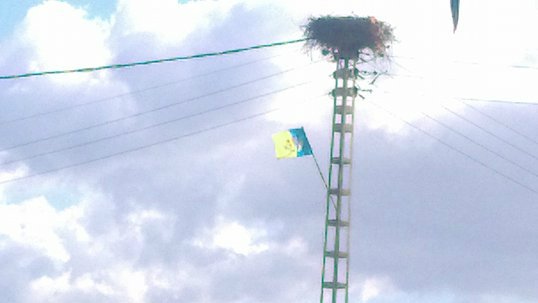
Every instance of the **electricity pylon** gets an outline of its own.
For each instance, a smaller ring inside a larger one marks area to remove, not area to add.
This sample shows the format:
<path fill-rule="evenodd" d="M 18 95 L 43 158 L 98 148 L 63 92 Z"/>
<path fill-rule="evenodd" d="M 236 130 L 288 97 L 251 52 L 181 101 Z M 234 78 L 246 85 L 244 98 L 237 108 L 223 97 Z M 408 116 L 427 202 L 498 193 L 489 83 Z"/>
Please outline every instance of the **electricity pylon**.
<path fill-rule="evenodd" d="M 333 74 L 335 81 L 335 87 L 332 93 L 334 103 L 333 107 L 331 148 L 326 207 L 326 215 L 325 222 L 321 294 L 320 303 L 327 302 L 348 302 L 349 271 L 350 261 L 350 230 L 351 212 L 350 205 L 353 144 L 355 101 L 358 91 L 356 80 L 358 75 L 357 64 L 358 59 L 336 58 L 336 70 Z"/>
<path fill-rule="evenodd" d="M 358 64 L 366 62 L 375 62 L 376 59 L 385 58 L 389 45 L 394 39 L 391 26 L 373 17 L 342 16 L 344 17 L 323 16 L 316 18 L 311 18 L 305 27 L 306 45 L 312 49 L 317 48 L 336 62 L 336 69 L 334 73 L 335 87 L 332 92 L 333 100 L 332 130 L 329 165 L 329 174 L 326 197 L 326 211 L 324 231 L 323 258 L 320 303 L 329 302 L 334 303 L 349 302 L 350 243 L 352 166 L 355 101 L 357 96 L 362 97 L 356 84 L 358 78 L 364 79 L 359 75 Z"/>

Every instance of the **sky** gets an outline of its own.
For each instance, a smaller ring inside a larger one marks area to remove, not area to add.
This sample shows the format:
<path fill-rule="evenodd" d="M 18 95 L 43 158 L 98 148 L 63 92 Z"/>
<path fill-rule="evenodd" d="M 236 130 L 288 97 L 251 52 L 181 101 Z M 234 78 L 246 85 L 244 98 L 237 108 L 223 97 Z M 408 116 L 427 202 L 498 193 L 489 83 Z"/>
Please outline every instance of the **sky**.
<path fill-rule="evenodd" d="M 97 72 L 0 80 L 0 291 L 2 303 L 93 302 L 151 303 L 156 302 L 220 303 L 313 302 L 319 300 L 325 203 L 325 189 L 311 157 L 276 160 L 270 135 L 289 128 L 304 127 L 325 175 L 328 169 L 334 62 L 298 43 L 223 56 Z M 373 84 L 359 84 L 373 91 L 357 102 L 354 145 L 350 286 L 350 303 L 525 303 L 538 301 L 538 220 L 538 135 L 536 78 L 538 74 L 537 1 L 461 0 L 460 24 L 453 34 L 449 1 L 402 0 L 270 0 L 177 1 L 173 0 L 26 1 L 4 0 L 0 2 L 0 75 L 97 66 L 198 54 L 302 38 L 302 27 L 311 16 L 334 15 L 373 16 L 392 25 L 396 37 L 389 61 L 370 66 L 386 73 Z"/>

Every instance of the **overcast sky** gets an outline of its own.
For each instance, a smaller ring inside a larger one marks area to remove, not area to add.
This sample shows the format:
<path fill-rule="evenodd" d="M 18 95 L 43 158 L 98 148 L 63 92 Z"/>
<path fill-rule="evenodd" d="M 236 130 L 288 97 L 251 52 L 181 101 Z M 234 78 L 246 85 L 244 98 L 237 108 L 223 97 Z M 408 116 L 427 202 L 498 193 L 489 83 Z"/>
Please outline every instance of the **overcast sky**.
<path fill-rule="evenodd" d="M 170 302 L 213 303 L 315 302 L 319 300 L 324 212 L 324 188 L 311 157 L 276 161 L 270 134 L 286 129 L 304 126 L 324 173 L 328 171 L 333 63 L 297 44 L 224 56 L 116 70 L 0 81 L 0 303 L 166 303 Z M 396 36 L 391 62 L 377 65 L 387 72 L 357 106 L 354 156 L 350 302 L 373 303 L 525 303 L 538 301 L 538 119 L 538 100 L 536 81 L 538 74 L 538 0 L 462 0 L 459 29 L 453 34 L 448 0 L 364 0 L 302 1 L 275 0 L 186 1 L 166 0 L 70 1 L 6 0 L 0 1 L 0 75 L 95 66 L 204 53 L 301 38 L 307 17 L 331 14 L 373 16 L 392 25 Z"/>

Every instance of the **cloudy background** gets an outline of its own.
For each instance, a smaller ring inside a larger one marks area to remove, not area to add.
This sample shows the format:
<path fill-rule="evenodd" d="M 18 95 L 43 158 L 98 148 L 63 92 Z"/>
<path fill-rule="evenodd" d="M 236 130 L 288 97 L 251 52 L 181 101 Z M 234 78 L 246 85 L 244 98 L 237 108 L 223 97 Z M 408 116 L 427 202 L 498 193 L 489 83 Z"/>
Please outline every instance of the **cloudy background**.
<path fill-rule="evenodd" d="M 218 57 L 116 70 L 0 81 L 0 303 L 66 302 L 143 303 L 163 302 L 317 302 L 319 295 L 325 191 L 311 158 L 276 161 L 270 135 L 283 129 L 304 126 L 324 170 L 329 156 L 332 64 L 297 44 Z M 538 142 L 536 113 L 538 100 L 535 84 L 538 74 L 538 0 L 462 1 L 459 30 L 453 35 L 448 0 L 248 1 L 105 0 L 39 1 L 4 0 L 0 4 L 0 75 L 121 63 L 210 52 L 301 38 L 301 26 L 308 17 L 329 14 L 373 15 L 393 25 L 397 38 L 388 75 L 378 80 L 372 94 L 358 104 L 355 147 L 351 281 L 351 302 L 390 303 L 425 302 L 454 303 L 525 303 L 538 301 Z M 168 142 L 131 152 L 126 151 L 164 141 Z"/>

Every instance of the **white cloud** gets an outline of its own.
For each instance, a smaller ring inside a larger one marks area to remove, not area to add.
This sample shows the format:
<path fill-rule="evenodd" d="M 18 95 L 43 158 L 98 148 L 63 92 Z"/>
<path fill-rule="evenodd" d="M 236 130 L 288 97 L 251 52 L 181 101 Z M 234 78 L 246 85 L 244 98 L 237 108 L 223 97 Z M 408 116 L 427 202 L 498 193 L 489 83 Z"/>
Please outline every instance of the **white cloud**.
<path fill-rule="evenodd" d="M 238 254 L 247 255 L 263 252 L 268 249 L 268 245 L 264 243 L 257 243 L 257 240 L 265 233 L 257 229 L 249 229 L 237 222 L 220 222 L 214 230 L 213 243 L 215 247 L 226 249 Z"/>
<path fill-rule="evenodd" d="M 1 170 L 0 173 L 0 181 L 5 181 L 18 178 L 25 176 L 28 172 L 28 168 L 24 166 L 20 166 L 13 170 L 9 171 Z M 0 205 L 7 202 L 6 199 L 5 194 L 6 188 L 10 185 L 8 184 L 2 184 L 4 185 L 0 185 Z M 3 158 L 1 157 L 0 157 L 1 160 Z"/>
<path fill-rule="evenodd" d="M 147 283 L 146 272 L 132 269 L 129 265 L 119 262 L 109 268 L 91 273 L 86 273 L 79 276 L 75 276 L 70 272 L 66 272 L 56 277 L 43 276 L 31 282 L 32 295 L 35 299 L 40 301 L 53 300 L 69 294 L 79 294 L 83 296 L 91 294 L 98 294 L 110 298 L 117 298 L 132 303 L 141 303 L 145 302 L 144 297 L 148 288 Z"/>
<path fill-rule="evenodd" d="M 234 5 L 235 1 L 189 1 L 185 3 L 180 3 L 175 0 L 157 0 L 153 1 L 139 0 L 120 0 L 118 4 L 117 19 L 121 34 L 126 35 L 137 33 L 147 33 L 152 35 L 165 46 L 168 45 L 176 45 L 190 34 L 197 30 L 202 30 L 210 25 L 218 23 L 226 15 L 228 10 Z"/>
<path fill-rule="evenodd" d="M 367 279 L 362 283 L 360 292 L 361 302 L 365 303 L 382 296 L 386 296 L 394 292 L 394 288 L 389 278 L 381 278 L 373 277 Z"/>
<path fill-rule="evenodd" d="M 114 286 L 120 286 L 120 289 L 123 288 L 131 302 L 136 303 L 142 303 L 145 301 L 144 296 L 148 288 L 147 286 L 145 273 L 142 271 L 126 268 L 117 272 L 118 277 L 115 279 L 118 284 Z"/>
<path fill-rule="evenodd" d="M 322 187 L 317 175 L 305 173 L 312 163 L 307 160 L 274 165 L 269 131 L 260 126 L 268 123 L 259 119 L 256 123 L 220 129 L 202 138 L 134 154 L 59 173 L 60 178 L 44 175 L 18 187 L 23 192 L 27 183 L 35 197 L 14 206 L 4 186 L 0 188 L 0 254 L 13 242 L 53 261 L 57 268 L 32 277 L 31 287 L 37 301 L 63 302 L 98 294 L 111 300 L 143 303 L 150 292 L 162 302 L 206 290 L 231 296 L 230 302 L 260 302 L 272 295 L 270 286 L 281 285 L 282 297 L 303 298 L 318 286 L 322 236 L 315 237 L 312 226 L 322 227 L 322 215 L 311 196 Z M 473 84 L 471 80 L 486 79 L 496 68 L 470 68 L 466 64 L 453 65 L 450 60 L 485 59 L 474 48 L 479 44 L 496 40 L 470 34 L 473 16 L 480 16 L 479 5 L 462 7 L 462 23 L 455 37 L 452 33 L 447 5 L 436 3 L 422 7 L 423 1 L 411 1 L 415 9 L 404 9 L 408 2 L 392 1 L 390 10 L 383 1 L 278 1 L 276 5 L 267 1 L 191 1 L 184 5 L 172 0 L 120 0 L 117 12 L 106 21 L 89 18 L 85 11 L 59 1 L 46 1 L 30 10 L 15 39 L 24 41 L 32 71 L 106 64 L 118 57 L 121 61 L 147 55 L 149 51 L 178 53 L 177 46 L 187 41 L 202 50 L 218 47 L 210 42 L 244 44 L 254 40 L 276 41 L 279 36 L 299 37 L 299 27 L 308 14 L 345 13 L 354 8 L 358 14 L 381 12 L 380 19 L 396 23 L 400 42 L 395 51 L 415 57 L 401 63 L 417 76 L 419 80 L 381 79 L 369 99 L 381 103 L 411 121 L 421 120 L 421 110 L 436 116 L 444 115 L 437 105 L 453 92 L 483 94 L 492 82 L 497 95 L 501 81 Z M 501 191 L 503 183 L 488 183 L 488 175 L 473 169 L 457 171 L 462 164 L 453 154 L 413 148 L 413 157 L 366 130 L 359 145 L 360 202 L 359 233 L 361 249 L 354 250 L 353 272 L 361 271 L 370 278 L 353 282 L 355 298 L 368 302 L 383 300 L 394 292 L 393 282 L 411 292 L 417 287 L 431 289 L 441 284 L 462 292 L 508 285 L 502 292 L 534 289 L 517 280 L 496 282 L 478 281 L 453 255 L 467 249 L 466 233 L 455 231 L 466 212 L 453 217 L 455 209 L 469 209 L 469 227 L 476 235 L 474 256 L 486 265 L 476 265 L 502 276 L 513 275 L 526 282 L 533 275 L 524 269 L 533 268 L 535 246 L 516 241 L 532 233 L 532 213 L 516 213 L 528 205 L 503 210 L 503 217 L 517 218 L 518 224 L 488 225 L 481 216 L 497 219 L 503 195 L 519 201 L 529 197 Z M 331 97 L 292 107 L 289 103 L 308 97 L 304 93 L 329 92 L 333 83 L 329 76 L 333 65 L 329 63 L 288 74 L 269 84 L 285 86 L 312 79 L 322 84 L 275 97 L 271 106 L 283 106 L 290 110 L 267 117 L 268 121 L 294 126 L 303 121 L 318 126 L 309 131 L 315 141 L 328 132 Z M 52 77 L 55 90 L 50 99 L 72 104 L 64 95 L 81 96 L 76 86 L 68 93 L 62 89 L 65 83 L 88 84 L 116 74 L 133 88 L 168 81 L 171 73 L 161 73 L 165 65 L 113 73 L 95 73 L 66 78 Z M 404 124 L 361 103 L 359 119 L 371 129 L 381 129 L 401 139 L 407 148 L 413 144 L 435 144 L 417 135 L 407 141 Z M 92 185 L 97 193 L 77 205 L 60 211 L 39 194 L 61 179 L 68 189 Z M 197 93 L 214 84 L 224 84 L 232 74 L 221 74 L 209 81 L 192 82 L 182 87 L 128 97 L 142 107 L 178 98 L 185 93 Z M 7 91 L 20 84 L 26 91 L 11 90 L 9 97 L 22 105 L 10 111 L 16 118 L 25 108 L 34 88 L 32 80 L 6 84 Z M 78 151 L 80 158 L 105 154 L 140 142 L 125 140 Z M 127 109 L 123 103 L 82 112 L 82 125 Z M 27 130 L 59 131 L 72 126 L 59 115 L 57 120 L 42 119 L 43 124 L 28 121 Z M 271 60 L 276 71 L 311 62 L 309 56 L 300 53 Z M 490 197 L 482 210 L 477 200 L 467 205 L 468 191 L 478 178 Z M 533 97 L 532 83 L 509 81 L 523 75 L 515 71 L 505 82 L 522 96 Z M 491 50 L 497 56 L 509 51 L 503 62 L 516 63 L 524 52 L 513 45 Z M 264 28 L 260 37 L 242 36 L 244 19 L 252 15 L 251 26 Z M 137 33 L 143 36 L 124 48 L 133 52 L 122 53 L 113 48 Z M 211 36 L 222 25 L 234 32 L 236 38 Z M 28 168 L 0 173 L 0 180 L 27 174 Z M 104 96 L 103 89 L 86 89 L 84 97 L 94 100 Z M 435 209 L 435 200 L 452 209 L 442 218 L 443 207 L 420 217 L 422 211 Z M 191 128 L 190 122 L 167 130 L 177 136 Z M 431 277 L 432 269 L 444 269 L 454 261 L 457 269 Z M 439 248 L 440 255 L 419 249 L 410 239 L 417 239 L 423 247 Z M 242 55 L 218 58 L 218 64 L 244 60 Z M 241 117 L 247 110 L 234 110 L 215 118 Z M 188 302 L 210 302 L 211 293 L 204 293 Z M 521 28 L 502 19 L 509 30 L 498 30 L 503 35 Z M 186 106 L 168 114 L 176 116 L 198 108 Z M 259 282 L 246 291 L 240 281 L 250 282 L 255 275 Z M 55 165 L 69 164 L 76 159 L 61 155 Z M 215 99 L 215 103 L 246 93 L 248 89 Z M 47 160 L 36 159 L 35 171 L 46 168 Z M 163 118 L 157 112 L 152 118 L 136 120 L 130 125 Z M 506 40 L 514 45 L 522 42 L 523 33 Z M 106 91 L 117 91 L 117 83 L 106 81 Z M 517 256 L 515 247 L 530 254 L 529 260 Z M 23 277 L 29 269 L 15 266 L 13 271 Z M 88 133 L 76 137 L 82 141 L 100 134 Z M 258 65 L 252 65 L 244 75 L 256 74 Z M 429 254 L 426 266 L 421 259 L 406 267 L 424 254 Z M 301 269 L 290 273 L 273 265 Z M 21 136 L 21 128 L 14 134 L 6 129 L 5 136 Z M 42 81 L 43 91 L 50 92 L 49 81 Z M 217 121 L 192 119 L 194 125 Z M 114 133 L 124 129 L 110 127 L 102 132 Z M 485 261 L 490 252 L 501 260 Z M 0 274 L 0 286 L 11 281 Z M 12 117 L 4 110 L 0 122 Z M 289 281 L 302 280 L 288 290 Z M 237 18 L 232 7 L 241 4 Z M 531 41 L 523 49 L 535 49 Z M 458 191 L 443 192 L 453 185 Z M 65 295 L 65 299 L 55 300 L 56 294 Z M 501 251 L 490 250 L 493 242 Z M 320 145 L 320 156 L 328 152 Z M 414 224 L 427 227 L 407 229 Z M 531 72 L 523 78 L 534 79 Z M 140 135 L 142 140 L 156 138 Z M 289 199 L 297 203 L 280 203 Z M 261 266 L 265 275 L 258 275 Z"/>
<path fill-rule="evenodd" d="M 295 53 L 274 59 L 273 62 L 284 70 L 289 69 L 293 70 L 281 76 L 279 80 L 289 86 L 307 83 L 305 84 L 281 93 L 275 96 L 271 107 L 280 109 L 266 116 L 267 120 L 288 125 L 294 125 L 307 121 L 312 124 L 319 124 L 327 118 L 328 114 L 332 108 L 332 99 L 329 94 L 333 87 L 332 86 L 331 74 L 333 70 L 333 64 L 327 62 L 319 56 L 315 56 L 310 58 L 297 49 Z"/>
<path fill-rule="evenodd" d="M 156 223 L 159 224 L 167 224 L 171 222 L 170 218 L 169 218 L 157 210 L 153 210 L 149 209 L 150 210 L 143 210 L 131 213 L 127 216 L 127 220 L 129 223 L 129 232 L 134 234 L 138 240 L 142 240 L 142 232 L 146 224 Z M 163 228 L 163 233 L 166 228 Z M 167 236 L 170 237 L 170 235 Z"/>
<path fill-rule="evenodd" d="M 72 210 L 67 210 L 60 212 L 56 211 L 48 202 L 44 197 L 38 197 L 18 204 L 0 204 L 0 234 L 4 235 L 10 240 L 20 244 L 34 248 L 56 261 L 62 262 L 66 262 L 70 259 L 70 255 L 64 246 L 62 236 L 59 235 L 59 231 L 73 229 L 77 227 L 77 216 L 72 215 Z"/>
<path fill-rule="evenodd" d="M 74 278 L 70 272 L 66 272 L 54 278 L 46 276 L 41 277 L 31 282 L 31 287 L 35 296 L 41 299 L 52 299 L 60 294 L 67 293 L 75 290 L 79 290 L 86 293 L 95 292 L 106 295 L 113 295 L 115 292 L 110 285 L 102 282 L 97 282 L 90 274 L 86 274 L 79 277 Z"/>
<path fill-rule="evenodd" d="M 264 231 L 256 228 L 248 228 L 235 221 L 227 220 L 223 218 L 219 218 L 215 226 L 211 230 L 205 231 L 204 235 L 198 238 L 193 241 L 194 245 L 213 249 L 224 249 L 237 254 L 246 256 L 263 252 L 269 249 L 269 245 L 261 241 L 265 233 Z"/>
<path fill-rule="evenodd" d="M 22 43 L 31 48 L 32 52 L 32 57 L 28 63 L 27 69 L 34 71 L 70 69 L 105 65 L 111 62 L 112 55 L 106 43 L 109 37 L 110 26 L 108 22 L 98 19 L 89 19 L 86 12 L 82 9 L 78 9 L 65 2 L 53 0 L 48 0 L 39 5 L 32 7 L 27 14 L 20 30 Z M 71 75 L 51 77 L 61 83 L 76 83 L 89 80 L 99 76 L 105 76 L 104 72 Z"/>

